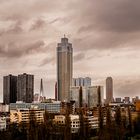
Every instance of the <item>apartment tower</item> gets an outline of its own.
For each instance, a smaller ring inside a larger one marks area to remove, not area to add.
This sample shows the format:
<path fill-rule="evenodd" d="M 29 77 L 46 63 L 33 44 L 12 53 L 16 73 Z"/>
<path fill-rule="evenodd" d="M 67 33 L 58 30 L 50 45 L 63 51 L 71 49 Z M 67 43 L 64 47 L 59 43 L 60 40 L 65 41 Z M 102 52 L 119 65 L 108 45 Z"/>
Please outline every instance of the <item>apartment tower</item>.
<path fill-rule="evenodd" d="M 28 103 L 32 103 L 33 99 L 34 87 L 34 75 L 30 75 L 25 73 L 24 74 L 18 75 L 17 82 L 17 101 L 22 101 Z"/>
<path fill-rule="evenodd" d="M 16 103 L 17 97 L 17 76 L 9 75 L 8 76 L 4 76 L 3 79 L 3 103 L 5 104 Z"/>

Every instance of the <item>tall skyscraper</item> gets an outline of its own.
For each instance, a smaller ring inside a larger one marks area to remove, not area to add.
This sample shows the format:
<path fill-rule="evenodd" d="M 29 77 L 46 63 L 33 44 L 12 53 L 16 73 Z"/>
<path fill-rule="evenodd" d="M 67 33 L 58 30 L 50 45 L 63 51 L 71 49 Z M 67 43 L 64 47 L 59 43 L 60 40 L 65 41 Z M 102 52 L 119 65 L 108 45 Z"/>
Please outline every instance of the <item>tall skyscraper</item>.
<path fill-rule="evenodd" d="M 33 100 L 34 86 L 34 75 L 30 75 L 25 73 L 24 74 L 18 75 L 17 82 L 17 101 L 22 101 L 27 103 L 31 103 Z"/>
<path fill-rule="evenodd" d="M 107 77 L 106 82 L 106 102 L 107 104 L 113 101 L 113 81 L 112 77 Z"/>
<path fill-rule="evenodd" d="M 72 44 L 68 42 L 68 37 L 67 39 L 64 35 L 64 38 L 61 38 L 61 43 L 58 43 L 57 50 L 57 87 L 58 93 L 57 91 L 58 96 L 58 100 L 63 101 L 69 101 L 70 97 L 70 87 L 72 84 L 73 67 L 73 51 Z"/>
<path fill-rule="evenodd" d="M 4 76 L 3 79 L 3 100 L 4 104 L 16 103 L 17 97 L 17 76 L 9 75 L 8 76 Z"/>

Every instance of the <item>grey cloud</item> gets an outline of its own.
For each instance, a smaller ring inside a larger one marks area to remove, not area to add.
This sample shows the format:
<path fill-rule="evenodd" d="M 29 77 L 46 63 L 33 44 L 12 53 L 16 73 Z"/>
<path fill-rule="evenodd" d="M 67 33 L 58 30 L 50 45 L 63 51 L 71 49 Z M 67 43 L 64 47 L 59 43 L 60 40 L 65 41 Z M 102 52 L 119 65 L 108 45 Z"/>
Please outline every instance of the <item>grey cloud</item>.
<path fill-rule="evenodd" d="M 129 48 L 135 49 L 133 48 L 139 49 L 140 40 L 138 39 L 140 35 L 140 33 L 128 34 L 120 34 L 112 32 L 95 32 L 94 34 L 94 32 L 90 35 L 82 36 L 78 36 L 80 37 L 74 39 L 73 42 L 75 46 L 75 50 L 82 50 L 80 51 L 87 50 L 98 50 L 111 49 L 126 48 L 131 49 Z M 96 37 L 96 33 L 98 34 Z"/>
<path fill-rule="evenodd" d="M 74 58 L 74 62 L 80 61 L 84 59 L 85 59 L 85 53 L 79 53 L 75 55 Z"/>
<path fill-rule="evenodd" d="M 43 41 L 36 41 L 36 42 L 24 45 L 21 45 L 21 46 L 17 44 L 14 42 L 9 43 L 7 46 L 1 45 L 0 48 L 0 55 L 1 57 L 14 58 L 20 57 L 24 55 L 34 54 L 40 52 L 44 52 L 44 50 L 43 46 L 45 45 Z"/>
<path fill-rule="evenodd" d="M 49 24 L 56 24 L 54 23 L 66 24 L 70 23 L 72 21 L 71 18 L 72 17 L 66 16 L 61 16 L 63 17 L 58 17 L 49 22 Z"/>
<path fill-rule="evenodd" d="M 27 20 L 33 18 L 39 17 L 43 15 L 48 13 L 49 12 L 56 12 L 62 9 L 63 9 L 64 6 L 65 8 L 65 3 L 67 2 L 63 2 L 63 4 L 60 4 L 61 1 L 59 0 L 52 1 L 48 0 L 38 0 L 40 1 L 36 0 L 29 0 L 28 3 L 25 1 L 19 0 L 15 0 L 13 1 L 9 1 L 3 2 L 0 6 L 0 12 L 2 15 L 0 18 L 4 20 Z M 10 9 L 10 13 L 9 11 Z"/>
<path fill-rule="evenodd" d="M 52 24 L 62 20 L 63 19 L 59 17 L 57 18 L 56 18 L 49 22 L 49 24 Z"/>
<path fill-rule="evenodd" d="M 33 24 L 30 29 L 30 30 L 34 30 L 41 29 L 44 27 L 45 27 L 46 23 L 43 19 L 37 19 Z"/>
<path fill-rule="evenodd" d="M 74 42 L 76 45 L 76 50 L 78 47 L 83 50 L 88 49 L 111 49 L 131 47 L 137 47 L 138 50 L 140 41 L 137 40 L 139 40 L 140 32 L 140 7 L 139 9 L 140 1 L 136 0 L 135 2 L 128 0 L 116 0 L 118 1 L 113 0 L 97 1 L 99 0 L 88 1 L 84 2 L 86 1 L 82 0 L 80 5 L 76 4 L 74 4 L 70 7 L 75 7 L 73 8 L 78 9 L 73 12 L 73 18 L 76 20 L 73 20 L 73 26 L 77 26 L 78 30 L 77 31 L 77 35 L 74 40 Z"/>
<path fill-rule="evenodd" d="M 23 24 L 19 21 L 17 21 L 14 25 L 10 25 L 12 26 L 8 28 L 10 29 L 6 31 L 7 34 L 11 33 L 9 34 L 15 33 L 13 34 L 21 33 L 23 30 L 21 24 Z"/>
<path fill-rule="evenodd" d="M 19 34 L 23 32 L 22 23 L 21 21 L 16 21 L 16 22 L 10 25 L 11 26 L 6 29 L 1 29 L 0 34 L 0 36 L 12 34 Z"/>
<path fill-rule="evenodd" d="M 97 29 L 100 30 L 109 30 L 117 32 L 128 32 L 140 30 L 139 23 L 140 25 L 140 8 L 139 10 L 140 1 L 138 0 L 134 1 L 126 0 L 116 0 L 118 1 L 112 0 L 108 0 L 102 1 L 95 0 L 91 1 L 86 1 L 88 2 L 82 1 L 82 4 L 78 5 L 74 5 L 76 9 L 76 6 L 79 7 L 80 11 L 79 9 L 78 13 L 80 13 L 81 10 L 81 13 L 82 15 L 79 20 L 80 21 L 84 19 L 84 23 L 86 23 L 87 24 L 83 24 L 83 30 Z M 79 18 L 79 14 L 77 15 Z"/>
<path fill-rule="evenodd" d="M 47 65 L 45 64 L 50 64 L 54 63 L 55 59 L 54 57 L 50 57 L 49 59 L 48 57 L 44 59 L 39 66 L 41 67 Z"/>
<path fill-rule="evenodd" d="M 136 77 L 131 77 L 131 79 L 126 79 L 128 78 L 124 79 L 121 79 L 116 81 L 115 86 L 115 90 L 114 88 L 116 95 L 117 96 L 121 96 L 119 97 L 125 96 L 134 97 L 135 96 L 139 96 L 140 92 L 140 86 L 139 85 L 140 81 L 140 77 L 136 79 L 134 78 Z"/>

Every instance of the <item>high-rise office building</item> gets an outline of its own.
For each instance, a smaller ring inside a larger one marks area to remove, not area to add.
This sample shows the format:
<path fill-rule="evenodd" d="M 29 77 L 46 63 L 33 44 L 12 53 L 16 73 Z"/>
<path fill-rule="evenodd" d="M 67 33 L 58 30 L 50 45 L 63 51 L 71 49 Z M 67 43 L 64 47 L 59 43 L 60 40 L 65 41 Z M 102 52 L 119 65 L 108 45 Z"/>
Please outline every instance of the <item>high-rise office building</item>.
<path fill-rule="evenodd" d="M 34 86 L 34 75 L 30 75 L 25 73 L 24 74 L 18 75 L 17 82 L 17 101 L 22 101 L 27 103 L 31 103 L 33 100 Z"/>
<path fill-rule="evenodd" d="M 86 86 L 91 86 L 91 78 L 89 77 L 84 77 L 86 78 L 80 77 L 78 78 L 73 78 L 72 81 L 72 86 L 83 86 L 88 87 Z"/>
<path fill-rule="evenodd" d="M 86 86 L 81 87 L 82 91 L 82 95 L 78 93 L 80 93 L 80 86 L 73 86 L 75 87 L 71 87 L 70 92 L 70 99 L 71 101 L 75 101 L 75 105 L 76 109 L 78 107 L 80 107 L 80 98 L 82 101 L 82 107 L 88 107 L 93 108 L 91 107 L 96 107 L 104 103 L 104 90 L 103 86 L 94 86 L 84 87 Z"/>
<path fill-rule="evenodd" d="M 58 93 L 57 91 L 58 96 L 58 100 L 63 101 L 69 101 L 70 97 L 70 87 L 72 84 L 73 67 L 73 51 L 72 44 L 68 42 L 68 37 L 67 39 L 64 35 L 64 38 L 61 38 L 61 43 L 58 43 L 57 50 L 57 87 Z"/>
<path fill-rule="evenodd" d="M 70 90 L 70 101 L 75 101 L 75 107 L 78 108 L 79 108 L 79 95 L 80 87 L 76 86 L 78 87 L 74 86 L 76 87 L 71 87 Z"/>
<path fill-rule="evenodd" d="M 96 107 L 104 103 L 104 90 L 103 86 L 90 86 L 92 87 L 88 87 L 88 107 L 93 108 L 91 107 Z"/>
<path fill-rule="evenodd" d="M 85 77 L 84 80 L 84 86 L 91 86 L 91 78 L 89 77 Z"/>
<path fill-rule="evenodd" d="M 15 103 L 17 99 L 17 76 L 9 75 L 8 76 L 4 76 L 3 79 L 3 100 L 4 104 L 6 104 Z"/>
<path fill-rule="evenodd" d="M 106 82 L 106 102 L 107 104 L 113 101 L 113 81 L 112 77 L 107 77 Z"/>

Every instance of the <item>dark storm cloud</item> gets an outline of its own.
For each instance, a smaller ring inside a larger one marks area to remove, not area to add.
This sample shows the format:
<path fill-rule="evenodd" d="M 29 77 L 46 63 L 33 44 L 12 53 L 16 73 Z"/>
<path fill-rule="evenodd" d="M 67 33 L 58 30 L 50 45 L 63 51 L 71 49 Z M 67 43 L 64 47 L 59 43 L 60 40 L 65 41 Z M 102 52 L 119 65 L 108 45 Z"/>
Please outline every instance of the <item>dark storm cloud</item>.
<path fill-rule="evenodd" d="M 82 27 L 81 26 L 79 31 L 84 31 L 88 30 L 89 31 L 92 29 L 105 30 L 109 31 L 122 32 L 128 32 L 140 30 L 140 25 L 139 27 L 140 21 L 140 7 L 139 9 L 140 1 L 138 0 L 134 1 L 136 2 L 129 0 L 108 0 L 100 1 L 96 0 L 90 1 L 90 0 L 86 2 L 84 0 L 82 5 L 79 5 L 79 9 L 80 7 L 82 8 L 78 11 L 80 12 L 81 10 L 81 14 L 83 14 L 84 15 L 80 18 L 83 19 L 84 17 L 84 23 Z"/>
<path fill-rule="evenodd" d="M 105 1 L 93 0 L 94 1 L 88 0 L 90 1 L 82 1 L 80 5 L 72 5 L 77 9 L 77 13 L 73 14 L 75 18 L 74 24 L 78 27 L 76 39 L 75 37 L 74 42 L 78 49 L 78 44 L 79 40 L 83 42 L 80 42 L 80 49 L 84 50 L 85 49 L 104 49 L 108 48 L 109 49 L 113 49 L 125 47 L 136 47 L 138 48 L 140 41 L 137 41 L 140 36 L 140 7 L 139 9 L 140 1 L 138 0 L 134 1 L 128 0 L 103 0 Z"/>

